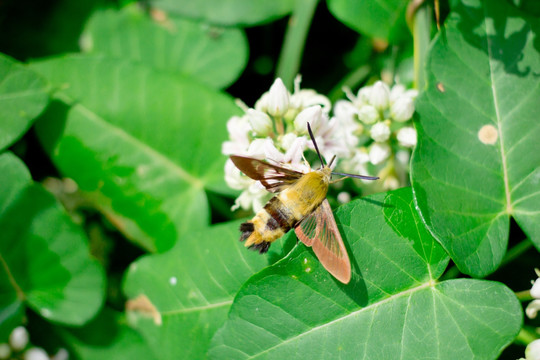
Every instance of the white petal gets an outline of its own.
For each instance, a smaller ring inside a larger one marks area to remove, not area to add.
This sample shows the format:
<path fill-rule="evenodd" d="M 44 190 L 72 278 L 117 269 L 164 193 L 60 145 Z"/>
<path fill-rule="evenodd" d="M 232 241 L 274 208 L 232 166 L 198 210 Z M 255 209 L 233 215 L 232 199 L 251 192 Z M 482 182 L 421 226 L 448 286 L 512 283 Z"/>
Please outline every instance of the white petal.
<path fill-rule="evenodd" d="M 248 120 L 245 116 L 240 117 L 238 116 L 234 116 L 229 119 L 227 123 L 227 127 L 229 135 L 229 138 L 233 141 L 246 143 L 246 146 L 249 142 L 249 132 L 251 131 L 251 127 Z"/>
<path fill-rule="evenodd" d="M 265 147 L 268 141 L 272 142 L 270 141 L 272 140 L 266 138 L 264 139 L 254 139 L 249 146 L 247 150 L 247 154 L 246 155 L 260 160 L 265 159 L 266 155 L 265 154 Z"/>
<path fill-rule="evenodd" d="M 525 311 L 526 315 L 531 319 L 532 319 L 536 318 L 537 314 L 540 309 L 540 300 L 536 299 L 535 299 L 528 304 Z"/>
<path fill-rule="evenodd" d="M 307 141 L 305 137 L 297 137 L 293 142 L 290 147 L 287 151 L 284 157 L 284 162 L 288 162 L 292 164 L 302 164 L 302 155 L 307 146 Z"/>
<path fill-rule="evenodd" d="M 334 106 L 333 112 L 335 117 L 339 119 L 339 121 L 345 123 L 354 122 L 354 118 L 357 113 L 357 109 L 350 101 L 342 100 L 338 100 Z"/>
<path fill-rule="evenodd" d="M 304 89 L 294 93 L 290 98 L 290 106 L 297 109 L 303 109 L 308 107 L 317 105 L 321 106 L 323 112 L 329 113 L 331 109 L 331 102 L 326 96 L 322 95 L 311 89 Z"/>
<path fill-rule="evenodd" d="M 242 190 L 246 189 L 250 187 L 254 181 L 250 178 L 242 174 L 239 169 L 237 169 L 233 162 L 229 158 L 225 165 L 225 180 L 228 186 L 233 189 Z"/>
<path fill-rule="evenodd" d="M 537 299 L 540 299 L 540 278 L 538 278 L 533 284 L 533 285 L 530 291 L 531 296 Z"/>
<path fill-rule="evenodd" d="M 321 106 L 317 105 L 316 106 L 312 106 L 305 109 L 300 112 L 296 117 L 294 121 L 295 129 L 299 134 L 307 134 L 308 132 L 307 127 L 307 123 L 309 123 L 314 134 L 320 126 L 322 119 L 322 110 Z"/>
<path fill-rule="evenodd" d="M 284 162 L 284 154 L 279 151 L 274 144 L 270 139 L 266 139 L 263 148 L 265 156 L 266 159 L 269 160 L 280 163 Z"/>

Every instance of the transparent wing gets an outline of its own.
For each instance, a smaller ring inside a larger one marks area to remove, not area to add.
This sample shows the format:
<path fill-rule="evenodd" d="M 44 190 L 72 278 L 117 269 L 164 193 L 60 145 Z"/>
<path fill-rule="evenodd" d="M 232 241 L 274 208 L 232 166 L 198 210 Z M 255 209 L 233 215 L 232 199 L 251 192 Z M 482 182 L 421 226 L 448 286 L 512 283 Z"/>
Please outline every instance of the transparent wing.
<path fill-rule="evenodd" d="M 338 280 L 346 284 L 350 281 L 351 271 L 350 261 L 341 236 L 338 229 L 330 206 L 326 198 L 316 210 L 301 221 L 299 225 L 295 228 L 295 232 L 298 237 L 304 244 L 313 248 L 314 252 L 323 266 Z"/>
<path fill-rule="evenodd" d="M 271 164 L 265 161 L 247 157 L 231 155 L 230 158 L 237 168 L 249 177 L 260 182 L 269 192 L 279 192 L 295 183 L 300 177 L 304 175 L 303 173 Z"/>

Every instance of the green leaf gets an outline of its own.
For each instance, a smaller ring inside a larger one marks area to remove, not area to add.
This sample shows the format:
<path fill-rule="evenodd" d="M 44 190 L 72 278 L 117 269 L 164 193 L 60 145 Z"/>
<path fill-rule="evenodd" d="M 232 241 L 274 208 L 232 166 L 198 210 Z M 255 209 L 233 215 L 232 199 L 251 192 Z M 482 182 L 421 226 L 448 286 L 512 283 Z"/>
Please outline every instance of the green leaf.
<path fill-rule="evenodd" d="M 127 274 L 124 286 L 124 292 L 130 300 L 128 304 L 128 317 L 133 325 L 145 336 L 148 342 L 161 359 L 195 359 L 204 358 L 211 338 L 216 330 L 223 324 L 235 294 L 245 280 L 268 264 L 269 259 L 281 257 L 282 245 L 280 240 L 273 244 L 268 255 L 261 255 L 244 247 L 239 241 L 239 221 L 211 227 L 203 232 L 188 234 L 168 252 L 144 257 L 132 264 Z"/>
<path fill-rule="evenodd" d="M 46 81 L 40 76 L 23 65 L 0 53 L 0 150 L 7 148 L 22 136 L 29 128 L 32 124 L 34 120 L 43 110 L 48 102 L 48 87 Z"/>
<path fill-rule="evenodd" d="M 156 0 L 154 3 L 157 8 L 163 9 L 172 13 L 196 19 L 203 19 L 211 23 L 230 26 L 234 25 L 251 26 L 269 22 L 286 15 L 291 12 L 294 7 L 295 0 L 276 0 L 272 1 L 256 0 L 206 0 L 197 2 L 186 0 Z"/>
<path fill-rule="evenodd" d="M 506 250 L 509 233 L 509 217 L 513 216 L 526 234 L 540 249 L 540 193 L 539 189 L 540 169 L 540 152 L 536 151 L 540 134 L 538 115 L 538 100 L 540 96 L 540 85 L 536 69 L 540 68 L 539 49 L 533 38 L 540 32 L 539 19 L 530 20 L 503 1 L 469 1 L 469 6 L 461 5 L 448 17 L 445 34 L 435 41 L 427 62 L 427 89 L 417 101 L 417 115 L 418 144 L 413 156 L 411 174 L 414 193 L 423 218 L 430 230 L 439 240 L 462 272 L 475 276 L 484 276 L 496 270 Z"/>
<path fill-rule="evenodd" d="M 247 41 L 242 30 L 234 28 L 221 28 L 183 19 L 169 18 L 160 22 L 150 18 L 139 6 L 128 6 L 119 11 L 111 9 L 96 12 L 90 20 L 85 30 L 84 43 L 88 44 L 87 50 L 92 53 L 99 53 L 119 59 L 124 59 L 128 58 L 154 68 L 191 76 L 212 87 L 219 88 L 225 87 L 237 79 L 247 62 Z"/>
<path fill-rule="evenodd" d="M 429 358 L 446 359 L 495 358 L 520 330 L 522 319 L 521 307 L 514 294 L 501 283 L 464 279 L 441 282 L 436 281 L 448 264 L 448 258 L 441 247 L 425 228 L 416 212 L 410 187 L 383 194 L 373 195 L 340 207 L 336 213 L 338 224 L 349 248 L 353 271 L 353 277 L 348 285 L 341 284 L 328 274 L 308 249 L 301 244 L 286 258 L 249 279 L 236 296 L 227 321 L 211 341 L 210 358 L 261 359 L 285 359 L 290 354 L 300 354 L 304 357 L 318 359 L 336 358 L 349 359 L 408 359 Z"/>
<path fill-rule="evenodd" d="M 2 240 L 0 244 L 0 290 L 3 308 L 0 319 L 0 328 L 7 328 L 6 324 L 12 325 L 13 317 L 20 317 L 24 311 L 23 304 L 28 306 L 49 320 L 70 325 L 81 325 L 95 315 L 102 304 L 104 293 L 104 274 L 98 263 L 90 258 L 84 232 L 71 221 L 51 194 L 37 184 L 31 184 L 24 164 L 10 153 L 0 154 L 0 183 L 11 191 L 0 215 L 0 229 L 2 229 Z"/>
<path fill-rule="evenodd" d="M 226 158 L 221 153 L 221 144 L 227 137 L 225 124 L 228 118 L 239 111 L 231 98 L 186 79 L 181 79 L 134 64 L 123 63 L 112 59 L 86 56 L 73 56 L 36 63 L 34 67 L 63 89 L 56 95 L 66 103 L 77 102 L 68 109 L 61 106 L 52 107 L 45 118 L 37 124 L 38 136 L 49 150 L 54 162 L 65 176 L 73 178 L 79 186 L 112 221 L 128 237 L 147 249 L 163 251 L 171 247 L 179 236 L 188 231 L 204 227 L 209 223 L 209 212 L 205 189 L 226 193 L 232 191 L 225 186 L 223 169 Z"/>
<path fill-rule="evenodd" d="M 80 329 L 64 328 L 57 328 L 56 331 L 69 347 L 70 353 L 76 355 L 78 360 L 107 359 L 122 360 L 143 359 L 148 360 L 155 359 L 155 357 L 141 335 L 127 325 L 122 314 L 107 308 L 105 308 L 96 318 Z"/>
<path fill-rule="evenodd" d="M 327 0 L 329 9 L 332 14 L 346 25 L 359 32 L 374 38 L 383 39 L 392 43 L 400 42 L 410 37 L 410 33 L 407 27 L 405 19 L 405 12 L 409 1 L 401 0 Z"/>

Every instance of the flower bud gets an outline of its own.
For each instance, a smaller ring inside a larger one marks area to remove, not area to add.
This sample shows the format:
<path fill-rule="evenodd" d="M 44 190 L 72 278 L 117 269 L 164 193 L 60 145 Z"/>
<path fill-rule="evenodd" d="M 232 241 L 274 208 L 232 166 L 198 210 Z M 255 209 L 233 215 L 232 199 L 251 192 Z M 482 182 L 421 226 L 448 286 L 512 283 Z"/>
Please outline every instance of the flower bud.
<path fill-rule="evenodd" d="M 391 88 L 390 92 L 389 97 L 390 104 L 392 104 L 400 97 L 405 93 L 406 89 L 404 85 L 400 84 L 396 84 Z"/>
<path fill-rule="evenodd" d="M 252 129 L 255 133 L 255 134 L 259 136 L 263 136 L 263 137 L 268 135 L 272 132 L 272 128 L 273 124 L 271 118 L 264 112 L 253 109 L 248 109 L 247 111 L 248 119 Z"/>
<path fill-rule="evenodd" d="M 410 151 L 408 150 L 400 150 L 396 153 L 395 157 L 398 162 L 403 165 L 408 165 L 410 160 Z"/>
<path fill-rule="evenodd" d="M 391 132 L 389 127 L 387 123 L 385 122 L 379 122 L 377 123 L 371 127 L 370 134 L 372 139 L 378 142 L 383 142 L 387 141 L 390 136 Z"/>
<path fill-rule="evenodd" d="M 48 354 L 41 348 L 35 347 L 27 350 L 24 354 L 24 360 L 49 360 Z"/>
<path fill-rule="evenodd" d="M 0 359 L 4 360 L 5 359 L 9 359 L 11 355 L 11 349 L 9 345 L 5 343 L 1 343 L 3 344 L 0 344 Z"/>
<path fill-rule="evenodd" d="M 27 345 L 29 341 L 29 336 L 27 331 L 25 327 L 21 326 L 14 328 L 9 337 L 9 342 L 11 346 L 12 349 L 16 351 L 20 351 L 24 349 Z"/>
<path fill-rule="evenodd" d="M 383 110 L 387 108 L 389 104 L 389 99 L 390 91 L 388 87 L 385 83 L 381 81 L 377 81 L 372 87 L 368 98 L 368 102 L 378 110 Z"/>
<path fill-rule="evenodd" d="M 412 98 L 404 96 L 400 96 L 394 103 L 391 108 L 390 113 L 391 117 L 396 121 L 400 122 L 404 122 L 410 120 L 414 112 L 414 102 Z"/>
<path fill-rule="evenodd" d="M 347 192 L 343 191 L 338 194 L 337 199 L 339 203 L 344 204 L 350 202 L 351 198 L 351 196 L 349 192 Z"/>
<path fill-rule="evenodd" d="M 415 129 L 411 127 L 403 127 L 398 131 L 397 135 L 397 139 L 400 145 L 404 146 L 405 147 L 413 147 L 416 145 L 417 141 L 417 134 Z"/>
<path fill-rule="evenodd" d="M 389 175 L 384 179 L 382 187 L 386 190 L 394 190 L 398 188 L 399 188 L 399 182 L 397 178 L 395 176 Z"/>
<path fill-rule="evenodd" d="M 322 120 L 322 109 L 320 105 L 316 105 L 307 108 L 301 111 L 296 117 L 294 121 L 294 125 L 296 130 L 299 134 L 307 134 L 308 132 L 307 127 L 307 123 L 309 123 L 313 132 L 315 132 L 319 127 Z"/>
<path fill-rule="evenodd" d="M 379 113 L 376 108 L 370 105 L 365 105 L 358 109 L 358 116 L 359 120 L 366 124 L 372 124 L 379 120 Z"/>
<path fill-rule="evenodd" d="M 390 156 L 391 150 L 389 146 L 385 143 L 373 143 L 370 148 L 369 153 L 369 157 L 370 161 L 373 165 L 377 165 L 383 162 Z"/>
<path fill-rule="evenodd" d="M 287 112 L 289 105 L 289 94 L 284 84 L 280 78 L 277 78 L 274 82 L 270 88 L 269 93 L 267 100 L 267 110 L 269 114 L 273 116 L 277 116 L 281 117 Z"/>
<path fill-rule="evenodd" d="M 540 339 L 537 339 L 528 344 L 528 345 L 525 351 L 525 354 L 526 360 L 536 360 L 540 359 Z"/>

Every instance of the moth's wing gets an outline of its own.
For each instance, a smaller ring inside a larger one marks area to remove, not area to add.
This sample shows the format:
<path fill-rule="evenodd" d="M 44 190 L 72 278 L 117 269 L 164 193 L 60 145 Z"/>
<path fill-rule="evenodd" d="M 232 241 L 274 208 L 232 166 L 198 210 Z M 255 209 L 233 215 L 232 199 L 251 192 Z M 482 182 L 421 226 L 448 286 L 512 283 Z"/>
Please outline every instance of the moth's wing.
<path fill-rule="evenodd" d="M 237 168 L 246 175 L 251 178 L 260 182 L 269 192 L 279 192 L 295 183 L 300 177 L 304 175 L 303 173 L 275 165 L 269 163 L 265 161 L 243 156 L 231 155 L 230 158 Z"/>
<path fill-rule="evenodd" d="M 316 210 L 301 221 L 299 225 L 295 228 L 295 232 L 299 239 L 307 246 L 311 246 L 322 265 L 337 279 L 343 283 L 347 284 L 350 280 L 351 276 L 351 270 L 350 261 L 344 244 L 333 215 L 332 210 L 326 198 Z"/>

